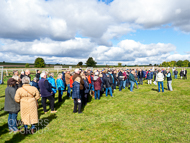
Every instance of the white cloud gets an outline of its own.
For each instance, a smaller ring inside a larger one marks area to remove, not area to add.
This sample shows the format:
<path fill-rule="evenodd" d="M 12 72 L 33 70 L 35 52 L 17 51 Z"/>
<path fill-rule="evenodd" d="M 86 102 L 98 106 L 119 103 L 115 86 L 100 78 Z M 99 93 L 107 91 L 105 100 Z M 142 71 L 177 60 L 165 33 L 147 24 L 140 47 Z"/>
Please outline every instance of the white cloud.
<path fill-rule="evenodd" d="M 157 1 L 149 0 L 137 0 L 133 1 L 129 0 L 114 0 L 111 4 L 107 5 L 96 0 L 55 0 L 51 1 L 39 0 L 13 0 L 0 0 L 0 39 L 0 54 L 5 56 L 1 59 L 18 61 L 21 62 L 26 59 L 30 61 L 34 60 L 36 56 L 42 56 L 50 62 L 69 62 L 68 59 L 76 63 L 80 59 L 84 61 L 88 56 L 92 56 L 97 59 L 100 63 L 116 63 L 119 61 L 127 63 L 143 64 L 152 62 L 153 63 L 159 63 L 164 60 L 189 58 L 189 52 L 185 55 L 176 54 L 172 55 L 171 52 L 177 53 L 176 47 L 171 44 L 160 43 L 144 44 L 131 40 L 123 40 L 115 46 L 113 46 L 111 40 L 133 32 L 134 33 L 139 29 L 146 29 L 159 28 L 163 25 L 168 24 L 175 29 L 181 30 L 183 32 L 190 33 L 190 8 L 189 10 L 190 1 L 188 0 L 183 1 L 175 0 L 161 0 Z M 76 33 L 88 38 L 75 38 Z M 15 58 L 11 56 L 15 54 Z"/>

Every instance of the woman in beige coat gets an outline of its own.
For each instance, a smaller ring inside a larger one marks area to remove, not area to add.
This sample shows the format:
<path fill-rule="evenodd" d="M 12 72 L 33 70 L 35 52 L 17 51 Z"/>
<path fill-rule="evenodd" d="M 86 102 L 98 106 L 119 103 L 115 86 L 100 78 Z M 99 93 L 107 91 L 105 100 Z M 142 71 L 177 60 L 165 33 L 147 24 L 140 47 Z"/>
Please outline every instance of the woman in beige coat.
<path fill-rule="evenodd" d="M 29 85 L 30 81 L 29 77 L 26 76 L 22 78 L 22 82 L 23 84 L 22 88 L 19 88 L 16 93 L 15 97 L 15 101 L 19 103 L 20 103 L 20 109 L 22 122 L 24 123 L 25 130 L 25 134 L 29 133 L 28 132 L 28 125 L 32 125 L 31 130 L 32 135 L 34 132 L 34 128 L 35 128 L 34 124 L 38 123 L 38 120 L 37 101 L 40 97 L 38 89 L 35 87 Z"/>

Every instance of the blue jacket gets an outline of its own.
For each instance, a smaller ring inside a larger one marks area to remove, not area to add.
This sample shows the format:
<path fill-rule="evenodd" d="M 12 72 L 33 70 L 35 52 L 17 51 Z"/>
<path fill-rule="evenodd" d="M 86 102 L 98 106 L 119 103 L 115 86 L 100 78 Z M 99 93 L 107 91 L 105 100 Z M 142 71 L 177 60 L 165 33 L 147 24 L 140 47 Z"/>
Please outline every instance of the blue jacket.
<path fill-rule="evenodd" d="M 64 83 L 62 79 L 57 79 L 56 84 L 57 82 L 57 90 L 64 90 L 64 87 L 65 89 Z"/>
<path fill-rule="evenodd" d="M 39 91 L 39 87 L 37 82 L 32 81 L 31 80 L 30 85 L 36 87 Z"/>
<path fill-rule="evenodd" d="M 51 92 L 53 92 L 52 89 L 51 85 L 46 79 L 42 78 L 41 79 L 38 84 L 39 85 L 41 97 L 47 97 L 52 95 Z"/>
<path fill-rule="evenodd" d="M 57 92 L 55 81 L 55 79 L 54 78 L 50 76 L 51 77 L 47 78 L 48 82 L 52 85 L 52 90 L 54 94 Z"/>
<path fill-rule="evenodd" d="M 143 71 L 143 78 L 145 78 L 146 72 L 147 71 Z"/>
<path fill-rule="evenodd" d="M 152 75 L 151 72 L 147 74 L 147 80 L 151 80 L 152 79 Z"/>
<path fill-rule="evenodd" d="M 83 79 L 84 83 L 84 93 L 89 93 L 89 87 L 88 80 L 87 79 Z"/>
<path fill-rule="evenodd" d="M 76 98 L 78 99 L 82 98 L 80 96 L 80 83 L 79 83 L 75 81 L 74 80 L 73 86 L 72 99 Z"/>

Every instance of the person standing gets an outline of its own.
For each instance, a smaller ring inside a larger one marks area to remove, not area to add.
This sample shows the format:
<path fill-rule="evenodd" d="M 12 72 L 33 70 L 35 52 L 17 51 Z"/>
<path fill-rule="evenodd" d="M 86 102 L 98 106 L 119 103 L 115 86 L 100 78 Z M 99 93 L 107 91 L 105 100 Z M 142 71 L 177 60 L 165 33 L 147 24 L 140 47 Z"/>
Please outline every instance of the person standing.
<path fill-rule="evenodd" d="M 100 95 L 101 85 L 102 82 L 99 76 L 99 73 L 97 72 L 95 72 L 95 75 L 93 79 L 94 83 L 95 97 L 95 101 L 97 96 L 96 95 L 98 92 L 98 101 L 100 99 Z"/>
<path fill-rule="evenodd" d="M 114 82 L 113 85 L 113 89 L 116 90 L 116 88 L 117 80 L 118 80 L 116 76 L 116 70 L 114 70 L 113 73 Z"/>
<path fill-rule="evenodd" d="M 122 91 L 123 83 L 124 81 L 123 70 L 120 70 L 118 74 L 119 84 L 120 82 L 119 87 L 119 91 Z"/>
<path fill-rule="evenodd" d="M 4 111 L 7 111 L 9 113 L 8 120 L 8 125 L 9 131 L 18 132 L 19 132 L 18 128 L 17 127 L 17 117 L 18 113 L 20 110 L 20 105 L 16 102 L 15 101 L 15 97 L 16 91 L 15 87 L 17 80 L 13 79 L 15 78 L 10 78 L 7 82 L 7 88 L 5 90 L 5 100 Z"/>
<path fill-rule="evenodd" d="M 70 71 L 68 70 L 65 75 L 65 79 L 67 87 L 67 97 L 71 97 L 71 92 L 70 83 L 70 79 L 71 75 L 70 77 Z"/>
<path fill-rule="evenodd" d="M 138 73 L 139 80 L 139 84 L 143 85 L 143 72 L 141 68 Z"/>
<path fill-rule="evenodd" d="M 135 83 L 135 79 L 133 74 L 135 74 L 134 70 L 133 72 L 132 70 L 129 76 L 130 86 L 130 92 L 133 92 L 133 88 Z"/>
<path fill-rule="evenodd" d="M 22 82 L 23 84 L 22 88 L 20 88 L 16 91 L 15 100 L 18 103 L 20 103 L 20 105 L 21 119 L 24 125 L 25 130 L 25 134 L 29 133 L 28 132 L 28 125 L 32 125 L 31 128 L 30 133 L 33 134 L 34 134 L 35 124 L 39 123 L 38 122 L 38 114 L 37 105 L 38 107 L 37 101 L 40 97 L 40 95 L 38 89 L 35 87 L 29 85 L 30 81 L 29 77 L 26 76 L 22 78 Z"/>
<path fill-rule="evenodd" d="M 84 82 L 84 106 L 86 106 L 88 102 L 89 92 L 89 88 L 88 77 L 87 73 L 84 74 L 86 75 L 82 77 Z"/>
<path fill-rule="evenodd" d="M 163 72 L 162 74 L 160 69 L 159 68 L 158 73 L 156 77 L 156 79 L 158 83 L 158 92 L 160 92 L 160 83 L 162 87 L 162 92 L 164 92 L 164 84 L 163 86 L 164 77 Z"/>
<path fill-rule="evenodd" d="M 37 83 L 40 79 L 40 70 L 35 71 L 37 72 L 35 77 L 37 78 Z"/>
<path fill-rule="evenodd" d="M 54 73 L 50 73 L 49 76 L 49 78 L 47 78 L 48 82 L 51 84 L 52 88 L 52 93 L 53 91 L 52 95 L 55 100 L 55 95 L 57 91 L 56 86 L 56 85 L 54 77 Z"/>
<path fill-rule="evenodd" d="M 148 84 L 152 84 L 152 79 L 151 76 L 152 78 L 151 72 L 149 69 L 147 76 Z"/>
<path fill-rule="evenodd" d="M 187 69 L 186 71 L 184 67 L 184 79 L 187 79 Z"/>
<path fill-rule="evenodd" d="M 177 79 L 178 72 L 177 69 L 175 69 L 174 74 L 174 78 Z"/>
<path fill-rule="evenodd" d="M 166 77 L 167 72 L 165 68 L 163 70 L 164 79 L 165 81 Z"/>
<path fill-rule="evenodd" d="M 156 76 L 158 72 L 156 68 L 155 71 L 153 73 L 154 77 L 154 81 L 156 81 Z"/>
<path fill-rule="evenodd" d="M 75 74 L 73 75 L 73 79 L 74 83 L 73 84 L 73 88 L 72 99 L 74 99 L 74 111 L 72 112 L 76 113 L 77 111 L 77 105 L 79 106 L 78 109 L 78 113 L 82 113 L 81 109 L 82 105 L 81 99 L 83 95 L 84 86 L 84 82 L 81 76 L 80 75 L 80 71 L 79 69 L 75 69 Z"/>
<path fill-rule="evenodd" d="M 14 72 L 13 70 L 13 74 L 12 78 L 13 78 L 17 81 L 15 85 L 16 90 L 23 85 L 19 84 L 21 83 L 20 80 L 21 80 L 19 76 L 17 75 L 19 75 L 18 70 L 15 70 Z"/>
<path fill-rule="evenodd" d="M 173 91 L 172 86 L 172 78 L 171 74 L 169 70 L 167 70 L 167 76 L 166 74 L 167 80 L 167 84 L 168 90 Z"/>
<path fill-rule="evenodd" d="M 46 103 L 47 99 L 50 101 L 51 113 L 55 113 L 58 112 L 54 110 L 54 99 L 52 95 L 53 93 L 51 84 L 50 84 L 46 78 L 46 74 L 45 73 L 41 73 L 40 78 L 41 76 L 41 78 L 38 84 L 39 84 L 40 92 L 42 98 L 42 102 L 43 108 L 45 115 L 47 112 L 46 107 Z"/>
<path fill-rule="evenodd" d="M 183 78 L 184 74 L 183 68 L 180 73 L 181 80 Z"/>
<path fill-rule="evenodd" d="M 58 97 L 58 101 L 61 102 L 62 102 L 62 98 L 63 92 L 65 88 L 65 85 L 62 79 L 63 74 L 62 76 L 61 72 L 59 75 L 58 73 L 57 81 L 56 79 L 58 93 L 59 94 Z"/>
<path fill-rule="evenodd" d="M 108 95 L 108 89 L 110 93 L 111 98 L 112 96 L 113 98 L 112 94 L 112 90 L 111 86 L 112 82 L 111 83 L 110 76 L 112 76 L 108 74 L 106 75 L 107 77 L 103 80 L 105 81 L 106 89 L 106 98 Z"/>

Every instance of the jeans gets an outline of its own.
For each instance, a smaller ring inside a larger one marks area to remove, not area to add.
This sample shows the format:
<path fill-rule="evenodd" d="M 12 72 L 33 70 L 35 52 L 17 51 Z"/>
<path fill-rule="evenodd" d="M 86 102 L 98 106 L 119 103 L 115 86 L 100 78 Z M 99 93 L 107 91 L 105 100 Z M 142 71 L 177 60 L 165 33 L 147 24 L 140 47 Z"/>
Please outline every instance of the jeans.
<path fill-rule="evenodd" d="M 123 90 L 122 89 L 123 83 L 122 79 L 120 82 L 119 91 Z"/>
<path fill-rule="evenodd" d="M 91 89 L 92 84 L 89 84 L 89 92 Z"/>
<path fill-rule="evenodd" d="M 31 126 L 31 129 L 34 129 L 35 127 L 35 125 L 33 123 Z M 24 128 L 27 129 L 28 127 L 28 125 L 24 125 Z"/>
<path fill-rule="evenodd" d="M 172 87 L 171 83 L 172 85 L 172 81 L 167 81 L 167 84 L 168 90 L 173 91 Z"/>
<path fill-rule="evenodd" d="M 136 80 L 135 82 L 138 87 L 138 82 Z"/>
<path fill-rule="evenodd" d="M 92 91 L 94 91 L 94 85 L 92 83 Z"/>
<path fill-rule="evenodd" d="M 175 79 L 177 79 L 177 75 L 175 75 Z"/>
<path fill-rule="evenodd" d="M 130 81 L 130 85 L 131 83 L 130 88 L 131 93 L 133 90 L 133 89 L 135 82 L 134 81 Z"/>
<path fill-rule="evenodd" d="M 114 81 L 113 85 L 113 89 L 116 89 L 116 81 Z"/>
<path fill-rule="evenodd" d="M 126 85 L 126 80 L 124 80 L 123 83 L 123 89 L 125 89 Z"/>
<path fill-rule="evenodd" d="M 98 99 L 100 99 L 100 90 L 95 90 L 95 100 L 96 98 L 96 92 L 98 92 Z"/>
<path fill-rule="evenodd" d="M 62 100 L 63 90 L 58 90 L 58 101 L 61 102 L 62 102 Z"/>
<path fill-rule="evenodd" d="M 107 88 L 106 89 L 106 97 L 108 94 L 108 89 L 110 92 L 111 98 L 112 96 L 112 89 L 113 88 L 109 87 Z"/>
<path fill-rule="evenodd" d="M 44 112 L 47 112 L 46 107 L 46 100 L 48 99 L 50 102 L 51 111 L 54 111 L 54 100 L 53 96 L 49 96 L 47 97 L 43 97 L 42 99 L 42 103 Z"/>
<path fill-rule="evenodd" d="M 162 87 L 162 92 L 164 92 L 163 80 L 162 82 L 158 82 L 158 92 L 160 92 L 160 83 Z"/>
<path fill-rule="evenodd" d="M 71 97 L 71 91 L 70 84 L 67 84 L 67 88 L 68 86 L 67 91 L 67 96 L 70 97 Z"/>
<path fill-rule="evenodd" d="M 17 113 L 9 113 L 8 120 L 8 126 L 9 130 L 17 131 L 18 130 L 17 125 Z"/>

